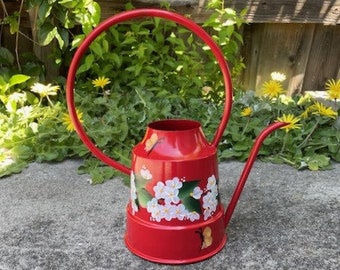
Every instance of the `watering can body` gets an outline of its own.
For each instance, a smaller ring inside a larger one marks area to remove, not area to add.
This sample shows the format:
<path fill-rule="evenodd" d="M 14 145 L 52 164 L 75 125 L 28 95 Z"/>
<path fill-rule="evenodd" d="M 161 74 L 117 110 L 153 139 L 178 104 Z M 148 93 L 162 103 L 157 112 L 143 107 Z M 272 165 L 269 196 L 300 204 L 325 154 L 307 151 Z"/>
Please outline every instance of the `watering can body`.
<path fill-rule="evenodd" d="M 205 259 L 218 252 L 224 245 L 226 241 L 223 218 L 224 210 L 219 198 L 218 187 L 218 174 L 216 148 L 210 145 L 204 136 L 199 122 L 188 120 L 174 119 L 176 120 L 162 120 L 149 124 L 144 138 L 133 150 L 130 194 L 130 201 L 127 207 L 127 228 L 125 238 L 126 246 L 136 254 L 149 260 L 168 263 L 187 263 Z"/>
<path fill-rule="evenodd" d="M 130 197 L 127 207 L 125 242 L 127 247 L 135 254 L 145 259 L 160 263 L 178 264 L 191 263 L 203 260 L 217 253 L 224 247 L 227 237 L 225 231 L 235 208 L 261 144 L 270 133 L 287 124 L 279 122 L 270 125 L 261 132 L 255 142 L 226 211 L 220 201 L 218 181 L 217 147 L 229 119 L 232 103 L 232 88 L 229 70 L 222 52 L 209 35 L 199 26 L 190 20 L 178 14 L 158 9 L 138 9 L 121 13 L 111 17 L 100 24 L 87 36 L 77 50 L 73 58 L 69 69 L 66 86 L 67 103 L 71 119 L 80 138 L 96 157 L 109 165 L 130 176 Z M 157 121 L 149 124 L 144 137 L 132 150 L 132 163 L 130 168 L 116 161 L 97 148 L 94 142 L 87 135 L 78 118 L 75 107 L 74 94 L 76 71 L 82 57 L 94 39 L 114 24 L 139 17 L 156 17 L 171 20 L 191 30 L 209 46 L 221 69 L 225 87 L 225 101 L 223 115 L 212 142 L 208 142 L 202 131 L 200 123 L 192 120 L 174 119 Z"/>

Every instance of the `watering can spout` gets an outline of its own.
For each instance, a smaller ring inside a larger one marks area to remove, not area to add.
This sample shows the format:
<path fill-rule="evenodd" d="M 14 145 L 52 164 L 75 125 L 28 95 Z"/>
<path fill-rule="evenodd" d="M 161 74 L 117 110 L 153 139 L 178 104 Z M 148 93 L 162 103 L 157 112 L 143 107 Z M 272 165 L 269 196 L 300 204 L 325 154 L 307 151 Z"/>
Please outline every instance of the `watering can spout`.
<path fill-rule="evenodd" d="M 225 228 L 227 227 L 233 214 L 238 201 L 243 190 L 245 184 L 255 160 L 261 146 L 266 137 L 276 130 L 288 124 L 284 122 L 276 122 L 263 129 L 256 139 L 254 144 L 252 148 L 248 159 L 244 167 L 240 177 L 230 201 L 228 206 L 225 212 L 224 219 Z"/>

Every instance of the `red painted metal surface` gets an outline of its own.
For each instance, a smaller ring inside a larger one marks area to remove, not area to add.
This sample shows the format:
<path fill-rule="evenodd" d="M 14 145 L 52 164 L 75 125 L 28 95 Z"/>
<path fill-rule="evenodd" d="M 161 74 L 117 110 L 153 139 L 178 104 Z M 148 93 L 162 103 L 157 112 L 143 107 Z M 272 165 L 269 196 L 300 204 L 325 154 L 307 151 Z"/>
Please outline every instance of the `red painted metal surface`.
<path fill-rule="evenodd" d="M 264 129 L 256 140 L 227 210 L 221 204 L 218 189 L 219 180 L 217 158 L 217 147 L 230 116 L 232 100 L 232 87 L 228 67 L 221 51 L 211 38 L 202 28 L 183 16 L 167 11 L 155 9 L 138 9 L 121 13 L 110 18 L 105 21 L 92 31 L 79 47 L 71 63 L 67 80 L 67 102 L 71 118 L 81 139 L 94 155 L 109 165 L 130 176 L 130 198 L 127 208 L 127 220 L 125 238 L 126 246 L 135 254 L 145 259 L 159 263 L 178 264 L 197 262 L 212 256 L 223 248 L 227 239 L 225 229 L 230 220 L 262 142 L 270 133 L 286 124 L 281 122 L 275 123 Z M 225 85 L 225 103 L 222 118 L 211 143 L 207 141 L 203 133 L 199 121 L 177 119 L 156 121 L 148 125 L 144 138 L 132 149 L 132 165 L 130 169 L 107 156 L 97 148 L 85 132 L 77 116 L 74 101 L 74 83 L 77 69 L 81 58 L 93 40 L 104 31 L 115 24 L 135 18 L 149 16 L 162 18 L 174 21 L 192 31 L 210 47 L 218 62 L 222 71 Z"/>

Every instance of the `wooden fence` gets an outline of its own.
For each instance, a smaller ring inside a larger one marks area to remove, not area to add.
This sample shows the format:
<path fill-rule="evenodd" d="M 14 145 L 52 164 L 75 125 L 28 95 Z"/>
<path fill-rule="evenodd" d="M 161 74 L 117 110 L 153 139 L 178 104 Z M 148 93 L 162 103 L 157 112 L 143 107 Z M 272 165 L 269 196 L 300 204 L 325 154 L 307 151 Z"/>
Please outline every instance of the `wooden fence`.
<path fill-rule="evenodd" d="M 244 45 L 241 52 L 247 66 L 242 76 L 243 85 L 247 89 L 259 90 L 264 81 L 268 80 L 273 71 L 284 73 L 287 77 L 284 86 L 289 94 L 307 91 L 324 90 L 325 82 L 332 78 L 340 80 L 340 0 L 225 0 L 225 7 L 231 7 L 239 11 L 248 7 L 246 18 L 247 23 L 243 28 Z M 190 1 L 169 1 L 176 11 L 183 14 L 190 14 L 193 19 L 200 24 L 210 15 L 204 7 L 208 0 L 192 0 Z M 127 1 L 99 0 L 102 10 L 103 19 L 123 10 Z M 135 7 L 159 7 L 159 1 L 145 0 L 131 1 Z M 2 43 L 6 38 L 2 37 Z M 27 44 L 23 46 L 29 47 Z"/>

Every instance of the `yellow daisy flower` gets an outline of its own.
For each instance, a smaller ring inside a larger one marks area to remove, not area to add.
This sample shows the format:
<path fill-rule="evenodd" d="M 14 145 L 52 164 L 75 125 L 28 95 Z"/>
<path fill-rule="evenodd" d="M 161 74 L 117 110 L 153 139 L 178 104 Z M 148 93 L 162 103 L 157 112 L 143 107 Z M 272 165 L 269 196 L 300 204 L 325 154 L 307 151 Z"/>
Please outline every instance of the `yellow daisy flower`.
<path fill-rule="evenodd" d="M 63 124 L 65 125 L 67 130 L 70 131 L 70 132 L 75 130 L 75 128 L 70 116 L 68 113 L 64 113 L 63 116 L 62 121 L 63 119 Z M 78 118 L 81 124 L 82 122 L 83 124 L 83 118 L 82 120 L 83 113 L 81 112 L 77 109 L 76 108 L 76 113 Z"/>
<path fill-rule="evenodd" d="M 332 99 L 330 100 L 336 99 L 334 100 L 340 99 L 340 79 L 336 81 L 333 79 L 326 81 L 326 88 L 329 99 Z"/>
<path fill-rule="evenodd" d="M 246 116 L 251 116 L 251 115 L 253 111 L 251 107 L 247 107 L 243 109 L 240 114 L 242 115 L 240 116 L 248 117 Z"/>
<path fill-rule="evenodd" d="M 104 89 L 103 88 L 112 81 L 109 80 L 109 79 L 103 76 L 101 77 L 96 78 L 98 79 L 92 80 L 92 84 L 96 87 Z"/>
<path fill-rule="evenodd" d="M 323 104 L 319 102 L 316 102 L 315 104 L 311 106 L 312 114 L 315 114 L 324 116 L 329 117 L 333 119 L 335 119 L 337 115 L 337 112 L 332 109 L 331 107 L 327 107 Z"/>
<path fill-rule="evenodd" d="M 282 117 L 278 117 L 276 121 L 280 122 L 284 122 L 289 124 L 285 126 L 280 129 L 284 129 L 287 133 L 288 132 L 293 129 L 300 129 L 302 125 L 297 123 L 301 120 L 300 119 L 299 117 L 296 117 L 292 114 L 283 114 L 283 116 Z"/>
<path fill-rule="evenodd" d="M 307 118 L 312 108 L 311 107 L 313 106 L 310 106 L 306 108 L 304 112 L 299 116 L 302 118 Z"/>
<path fill-rule="evenodd" d="M 277 97 L 284 92 L 284 91 L 280 82 L 274 80 L 270 80 L 270 81 L 264 83 L 262 87 L 262 91 L 263 95 L 268 96 L 271 98 L 275 98 Z"/>

